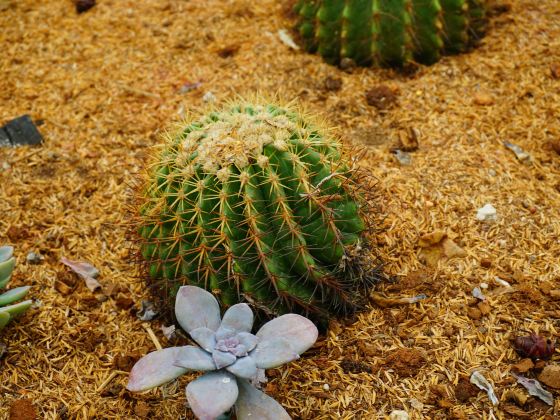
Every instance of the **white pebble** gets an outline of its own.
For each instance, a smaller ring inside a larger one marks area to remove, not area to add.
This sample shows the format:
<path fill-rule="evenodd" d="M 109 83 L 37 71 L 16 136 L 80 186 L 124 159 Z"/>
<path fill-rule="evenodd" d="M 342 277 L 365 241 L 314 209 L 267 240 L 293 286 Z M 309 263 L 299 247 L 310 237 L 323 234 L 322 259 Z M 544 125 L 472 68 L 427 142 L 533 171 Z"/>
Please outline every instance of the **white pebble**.
<path fill-rule="evenodd" d="M 325 391 L 329 391 L 330 389 L 330 388 L 329 384 L 325 383 L 323 386 L 323 388 Z"/>
<path fill-rule="evenodd" d="M 203 101 L 207 103 L 211 103 L 216 101 L 216 97 L 215 96 L 212 92 L 209 91 L 205 93 L 202 99 Z"/>
<path fill-rule="evenodd" d="M 494 206 L 493 205 L 488 203 L 483 206 L 483 207 L 478 209 L 476 217 L 477 217 L 477 220 L 482 221 L 493 221 L 497 220 L 497 212 Z"/>
<path fill-rule="evenodd" d="M 409 418 L 409 416 L 407 412 L 403 410 L 395 410 L 390 413 L 390 420 L 408 420 Z"/>

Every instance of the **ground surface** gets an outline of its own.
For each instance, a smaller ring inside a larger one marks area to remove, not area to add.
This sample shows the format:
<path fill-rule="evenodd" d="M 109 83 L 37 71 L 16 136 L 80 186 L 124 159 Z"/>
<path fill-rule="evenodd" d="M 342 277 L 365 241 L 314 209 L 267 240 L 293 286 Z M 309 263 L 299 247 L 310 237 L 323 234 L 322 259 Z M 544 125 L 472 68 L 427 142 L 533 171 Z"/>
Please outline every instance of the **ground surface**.
<path fill-rule="evenodd" d="M 1 0 L 0 5 L 0 123 L 25 113 L 44 123 L 39 127 L 46 140 L 42 148 L 0 149 L 0 242 L 15 245 L 19 264 L 12 285 L 30 284 L 39 305 L 1 334 L 9 349 L 0 362 L 0 418 L 35 407 L 40 418 L 162 418 L 191 418 L 183 397 L 187 376 L 177 384 L 139 396 L 123 392 L 131 355 L 141 355 L 155 348 L 146 326 L 167 346 L 157 321 L 143 326 L 133 312 L 146 295 L 142 284 L 135 281 L 122 226 L 127 200 L 127 185 L 141 168 L 148 147 L 158 141 L 158 132 L 187 111 L 203 109 L 203 95 L 210 90 L 219 101 L 255 91 L 278 92 L 287 99 L 299 98 L 311 112 L 322 112 L 348 144 L 365 146 L 369 156 L 363 162 L 379 180 L 385 229 L 377 238 L 388 269 L 400 282 L 380 289 L 391 296 L 428 295 L 421 303 L 384 308 L 375 306 L 349 323 L 333 323 L 327 336 L 299 362 L 271 372 L 267 390 L 297 418 L 382 418 L 397 408 L 407 410 L 413 418 L 554 418 L 560 410 L 559 402 L 552 408 L 531 397 L 524 406 L 505 397 L 510 389 L 525 393 L 510 374 L 511 365 L 519 361 L 510 341 L 515 335 L 537 332 L 554 339 L 560 337 L 560 157 L 549 144 L 560 139 L 560 81 L 552 75 L 551 66 L 560 62 L 560 3 L 556 0 L 517 0 L 510 11 L 495 17 L 488 36 L 474 53 L 448 58 L 408 76 L 387 70 L 361 69 L 345 72 L 325 64 L 317 57 L 291 50 L 278 39 L 277 31 L 290 25 L 278 1 L 239 1 L 100 0 L 92 10 L 77 16 L 70 1 Z M 100 269 L 106 297 L 92 293 L 59 262 L 61 257 L 90 261 Z M 445 231 L 465 255 L 434 262 L 438 244 L 423 259 L 418 239 L 437 230 Z M 401 166 L 390 151 L 394 141 L 415 129 L 420 143 L 409 166 Z M 365 92 L 382 83 L 397 94 L 395 103 L 383 111 L 367 104 Z M 465 378 L 477 369 L 494 385 L 501 405 L 493 408 L 485 392 L 471 388 Z M 499 221 L 489 224 L 476 221 L 476 209 L 490 202 L 496 207 Z M 524 165 L 501 142 L 510 141 L 530 153 L 533 162 Z M 486 282 L 487 304 L 477 305 L 471 289 Z M 26 264 L 25 257 L 30 250 L 46 256 L 41 265 Z M 325 88 L 326 78 L 342 79 L 339 91 Z M 508 289 L 496 282 L 495 275 L 513 285 Z M 557 352 L 549 364 L 558 364 L 560 356 Z M 193 83 L 202 85 L 186 92 Z"/>

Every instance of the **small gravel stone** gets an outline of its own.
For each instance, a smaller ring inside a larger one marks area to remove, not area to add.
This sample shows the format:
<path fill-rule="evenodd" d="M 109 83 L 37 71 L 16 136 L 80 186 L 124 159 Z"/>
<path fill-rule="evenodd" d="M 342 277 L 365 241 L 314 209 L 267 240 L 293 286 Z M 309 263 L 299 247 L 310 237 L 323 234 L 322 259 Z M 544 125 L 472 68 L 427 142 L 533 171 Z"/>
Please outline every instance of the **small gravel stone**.
<path fill-rule="evenodd" d="M 44 258 L 40 254 L 33 252 L 29 252 L 26 257 L 26 261 L 30 264 L 40 264 Z"/>
<path fill-rule="evenodd" d="M 476 216 L 477 220 L 482 221 L 488 222 L 489 221 L 496 221 L 497 219 L 497 212 L 495 208 L 492 204 L 487 203 L 483 207 L 478 209 L 477 211 L 477 215 Z"/>

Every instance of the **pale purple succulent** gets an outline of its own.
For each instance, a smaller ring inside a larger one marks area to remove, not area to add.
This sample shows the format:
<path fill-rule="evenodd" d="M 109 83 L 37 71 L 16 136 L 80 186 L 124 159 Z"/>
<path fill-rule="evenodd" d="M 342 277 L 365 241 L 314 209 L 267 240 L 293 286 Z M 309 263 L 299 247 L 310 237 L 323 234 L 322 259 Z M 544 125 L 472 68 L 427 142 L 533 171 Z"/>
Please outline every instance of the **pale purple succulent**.
<path fill-rule="evenodd" d="M 290 418 L 286 411 L 273 399 L 254 387 L 250 381 L 256 381 L 264 369 L 276 367 L 296 359 L 314 344 L 319 333 L 311 320 L 296 314 L 283 315 L 263 325 L 255 335 L 251 334 L 253 323 L 253 313 L 246 303 L 235 304 L 227 310 L 221 320 L 219 304 L 212 294 L 196 286 L 182 286 L 178 292 L 175 305 L 176 318 L 181 326 L 200 347 L 188 346 L 167 348 L 150 353 L 139 360 L 131 370 L 127 388 L 131 391 L 143 391 L 169 382 L 189 371 L 199 370 L 208 372 L 186 386 L 187 399 L 194 414 L 201 419 L 214 419 L 234 408 L 238 419 L 267 419 L 281 420 Z"/>

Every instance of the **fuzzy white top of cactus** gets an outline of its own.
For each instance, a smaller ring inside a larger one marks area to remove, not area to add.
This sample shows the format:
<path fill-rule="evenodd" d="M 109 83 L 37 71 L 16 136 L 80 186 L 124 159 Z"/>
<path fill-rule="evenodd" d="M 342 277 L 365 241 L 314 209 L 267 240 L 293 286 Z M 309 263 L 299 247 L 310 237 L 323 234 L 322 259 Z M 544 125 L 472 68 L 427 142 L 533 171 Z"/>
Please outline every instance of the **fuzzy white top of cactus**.
<path fill-rule="evenodd" d="M 178 158 L 178 163 L 185 162 L 193 152 L 197 150 L 197 155 L 188 165 L 200 164 L 205 172 L 216 175 L 222 180 L 227 180 L 229 172 L 226 168 L 233 164 L 239 169 L 245 168 L 255 159 L 259 165 L 267 161 L 263 153 L 263 147 L 271 143 L 277 150 L 288 150 L 287 142 L 294 130 L 298 128 L 296 123 L 292 121 L 285 115 L 273 115 L 263 107 L 257 107 L 255 115 L 244 113 L 220 113 L 218 121 L 211 121 L 201 128 L 189 133 L 183 141 Z"/>

